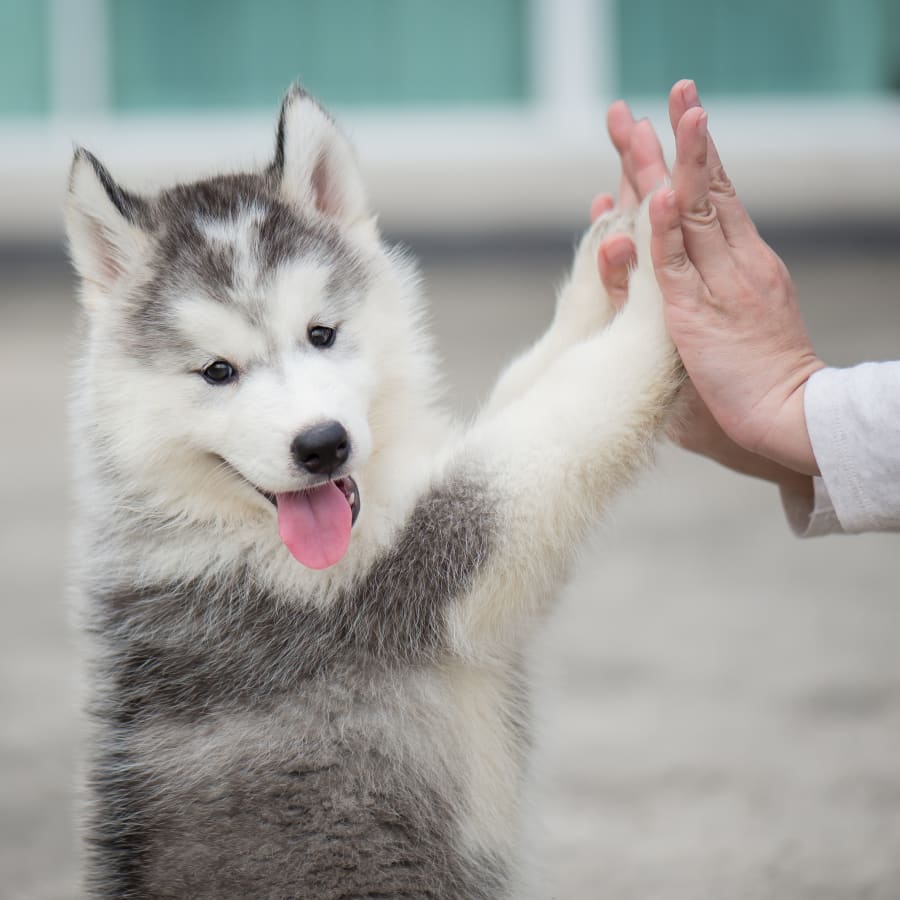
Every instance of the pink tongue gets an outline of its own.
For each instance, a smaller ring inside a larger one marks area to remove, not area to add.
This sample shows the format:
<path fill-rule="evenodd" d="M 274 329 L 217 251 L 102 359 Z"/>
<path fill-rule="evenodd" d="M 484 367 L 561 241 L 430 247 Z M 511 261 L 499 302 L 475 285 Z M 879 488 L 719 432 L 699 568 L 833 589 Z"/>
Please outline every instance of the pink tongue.
<path fill-rule="evenodd" d="M 278 514 L 279 535 L 293 556 L 305 566 L 315 569 L 322 569 L 337 563 L 345 554 L 349 544 L 353 513 L 342 491 L 332 481 L 310 490 L 276 495 Z"/>

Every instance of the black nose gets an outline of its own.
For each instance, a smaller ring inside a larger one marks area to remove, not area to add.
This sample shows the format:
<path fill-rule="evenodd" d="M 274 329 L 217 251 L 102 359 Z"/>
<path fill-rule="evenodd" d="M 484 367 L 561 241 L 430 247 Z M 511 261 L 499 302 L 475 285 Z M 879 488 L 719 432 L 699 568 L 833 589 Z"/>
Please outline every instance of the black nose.
<path fill-rule="evenodd" d="M 297 465 L 308 473 L 330 475 L 349 458 L 350 450 L 350 439 L 344 427 L 338 421 L 330 421 L 310 427 L 297 435 L 291 445 L 291 453 Z"/>

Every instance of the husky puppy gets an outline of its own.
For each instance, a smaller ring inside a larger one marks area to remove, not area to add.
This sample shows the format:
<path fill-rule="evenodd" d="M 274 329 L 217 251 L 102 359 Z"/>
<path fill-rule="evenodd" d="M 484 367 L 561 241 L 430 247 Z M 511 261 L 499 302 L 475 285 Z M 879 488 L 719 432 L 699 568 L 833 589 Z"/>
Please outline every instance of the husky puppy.
<path fill-rule="evenodd" d="M 649 258 L 649 223 L 644 209 L 635 228 L 639 252 L 627 306 L 616 317 L 596 274 L 595 253 L 609 215 L 584 237 L 547 334 L 505 371 L 486 406 L 468 428 L 455 427 L 436 404 L 436 367 L 423 325 L 415 269 L 379 236 L 350 146 L 327 113 L 299 88 L 283 100 L 273 162 L 260 172 L 218 176 L 142 197 L 119 186 L 93 154 L 75 151 L 67 205 L 68 238 L 80 281 L 85 325 L 73 410 L 79 507 L 78 580 L 91 647 L 93 735 L 88 774 L 88 889 L 107 897 L 432 898 L 466 900 L 509 897 L 516 888 L 518 808 L 529 745 L 527 694 L 520 661 L 524 641 L 559 587 L 583 538 L 613 495 L 647 459 L 681 375 Z"/>

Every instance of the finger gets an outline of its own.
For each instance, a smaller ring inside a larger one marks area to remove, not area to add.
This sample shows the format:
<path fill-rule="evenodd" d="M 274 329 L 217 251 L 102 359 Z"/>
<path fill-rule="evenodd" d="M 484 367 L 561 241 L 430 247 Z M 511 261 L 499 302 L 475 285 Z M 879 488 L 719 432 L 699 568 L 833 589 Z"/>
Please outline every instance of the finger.
<path fill-rule="evenodd" d="M 663 188 L 654 194 L 650 202 L 651 240 L 651 254 L 658 283 L 666 305 L 675 305 L 690 309 L 704 302 L 708 295 L 706 285 L 688 255 L 683 234 L 676 193 L 673 189 Z"/>
<path fill-rule="evenodd" d="M 643 119 L 635 124 L 631 132 L 628 156 L 632 182 L 635 186 L 640 201 L 666 181 L 669 173 L 665 163 L 661 144 L 652 125 L 649 120 Z"/>
<path fill-rule="evenodd" d="M 738 197 L 733 185 L 725 170 L 715 144 L 711 136 L 707 135 L 707 164 L 710 171 L 710 196 L 717 210 L 723 232 L 730 244 L 737 246 L 747 240 L 758 236 L 755 225 Z M 678 123 L 688 110 L 701 106 L 695 83 L 691 80 L 685 78 L 674 85 L 669 96 L 669 116 L 673 131 L 677 134 Z"/>
<path fill-rule="evenodd" d="M 676 135 L 676 157 L 672 181 L 682 222 L 685 247 L 693 263 L 706 281 L 732 267 L 731 247 L 726 240 L 710 195 L 707 145 L 707 115 L 701 107 L 687 111 L 678 124 Z"/>
<path fill-rule="evenodd" d="M 624 210 L 635 209 L 639 204 L 638 196 L 625 172 L 623 167 L 623 172 L 620 180 L 619 197 L 619 205 Z"/>
<path fill-rule="evenodd" d="M 592 201 L 590 211 L 590 221 L 593 223 L 602 215 L 615 207 L 615 198 L 609 193 L 597 195 Z"/>
<path fill-rule="evenodd" d="M 622 158 L 627 153 L 630 139 L 630 133 L 635 123 L 628 104 L 623 100 L 617 100 L 609 106 L 607 113 L 607 129 L 613 145 Z"/>
<path fill-rule="evenodd" d="M 610 105 L 607 114 L 607 129 L 612 143 L 620 157 L 622 172 L 619 195 L 619 205 L 624 209 L 634 208 L 638 203 L 636 188 L 632 180 L 632 169 L 630 157 L 630 146 L 631 134 L 635 123 L 629 107 L 623 100 L 619 100 Z"/>
<path fill-rule="evenodd" d="M 701 106 L 695 84 L 692 80 L 684 79 L 675 84 L 670 91 L 668 105 L 669 117 L 673 133 L 677 133 L 677 127 L 683 115 L 690 109 Z"/>
<path fill-rule="evenodd" d="M 601 242 L 598 253 L 598 266 L 601 279 L 609 297 L 616 309 L 621 309 L 627 298 L 630 269 L 635 259 L 635 247 L 631 238 L 623 234 L 615 234 L 607 237 Z"/>

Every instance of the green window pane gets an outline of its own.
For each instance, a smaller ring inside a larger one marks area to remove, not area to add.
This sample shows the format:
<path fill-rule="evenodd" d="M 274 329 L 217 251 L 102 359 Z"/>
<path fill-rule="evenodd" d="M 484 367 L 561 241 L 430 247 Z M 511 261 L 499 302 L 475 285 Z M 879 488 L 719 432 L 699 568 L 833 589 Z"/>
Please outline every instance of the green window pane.
<path fill-rule="evenodd" d="M 694 77 L 703 93 L 862 93 L 888 90 L 897 74 L 896 55 L 900 47 L 890 27 L 892 17 L 896 26 L 895 0 L 754 0 L 750 2 L 723 2 L 715 0 L 616 0 L 619 38 L 618 78 L 620 91 L 627 94 L 659 94 L 680 77 Z"/>
<path fill-rule="evenodd" d="M 290 83 L 297 79 L 326 102 L 340 104 L 380 104 L 514 102 L 527 98 L 527 3 L 519 0 L 322 0 L 118 0 L 111 0 L 110 13 L 113 103 L 119 109 L 242 107 L 271 107 Z"/>
<path fill-rule="evenodd" d="M 47 44 L 48 26 L 47 0 L 0 0 L 0 115 L 34 114 L 46 112 L 49 106 L 48 50 Z"/>
<path fill-rule="evenodd" d="M 885 41 L 885 63 L 884 68 L 885 76 L 884 80 L 886 88 L 895 93 L 900 93 L 900 2 L 888 2 L 887 6 L 884 31 Z"/>

